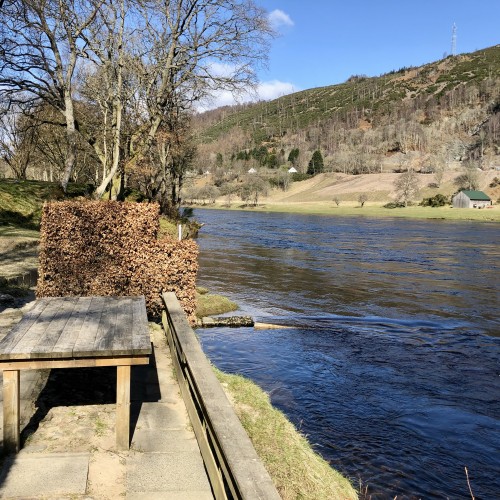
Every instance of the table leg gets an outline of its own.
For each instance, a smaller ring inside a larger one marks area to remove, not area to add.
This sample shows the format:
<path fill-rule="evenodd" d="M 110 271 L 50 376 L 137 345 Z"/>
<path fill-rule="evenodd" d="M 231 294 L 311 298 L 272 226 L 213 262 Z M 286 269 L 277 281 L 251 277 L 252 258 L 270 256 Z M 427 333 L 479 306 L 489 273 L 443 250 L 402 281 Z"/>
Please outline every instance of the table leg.
<path fill-rule="evenodd" d="M 15 453 L 19 452 L 20 446 L 20 374 L 19 370 L 7 370 L 3 372 L 3 427 L 4 440 L 3 444 L 5 453 Z"/>
<path fill-rule="evenodd" d="M 117 397 L 116 420 L 116 437 L 117 449 L 122 450 L 129 450 L 130 419 L 130 396 L 131 374 L 131 366 L 129 365 L 117 367 Z"/>

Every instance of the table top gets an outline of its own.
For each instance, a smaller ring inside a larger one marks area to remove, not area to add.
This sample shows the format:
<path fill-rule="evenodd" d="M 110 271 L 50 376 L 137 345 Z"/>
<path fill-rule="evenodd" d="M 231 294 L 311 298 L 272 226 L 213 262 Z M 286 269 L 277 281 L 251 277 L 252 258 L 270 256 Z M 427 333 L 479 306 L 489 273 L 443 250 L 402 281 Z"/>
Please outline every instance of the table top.
<path fill-rule="evenodd" d="M 0 361 L 11 360 L 72 358 L 149 355 L 151 351 L 151 346 L 145 302 L 143 295 L 136 297 L 59 297 L 38 299 L 34 306 L 6 336 L 0 343 Z"/>

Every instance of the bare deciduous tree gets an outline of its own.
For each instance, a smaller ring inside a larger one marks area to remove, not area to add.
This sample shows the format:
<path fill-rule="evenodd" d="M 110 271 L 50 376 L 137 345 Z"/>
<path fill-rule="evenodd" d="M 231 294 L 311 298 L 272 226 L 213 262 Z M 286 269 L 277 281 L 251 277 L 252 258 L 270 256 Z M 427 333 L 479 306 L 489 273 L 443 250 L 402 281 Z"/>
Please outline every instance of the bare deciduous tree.
<path fill-rule="evenodd" d="M 10 168 L 17 179 L 26 179 L 26 176 L 30 161 L 37 147 L 38 137 L 36 125 L 30 119 L 19 112 L 15 112 L 13 108 L 10 110 L 0 115 L 0 124 L 1 128 L 0 135 L 0 157 Z"/>
<path fill-rule="evenodd" d="M 62 188 L 66 190 L 76 159 L 76 139 L 77 129 L 74 106 L 74 75 L 79 57 L 85 56 L 85 46 L 81 39 L 82 34 L 94 20 L 102 2 L 98 0 L 68 0 L 64 1 L 46 0 L 7 0 L 0 8 L 0 17 L 2 25 L 0 36 L 1 57 L 0 62 L 0 97 L 7 99 L 11 105 L 16 105 L 22 108 L 41 102 L 47 103 L 59 111 L 65 123 L 67 148 L 65 162 L 65 167 L 61 180 Z"/>
<path fill-rule="evenodd" d="M 444 176 L 444 171 L 445 169 L 443 164 L 438 164 L 434 169 L 434 177 L 437 187 L 440 187 Z"/>
<path fill-rule="evenodd" d="M 194 103 L 208 98 L 212 93 L 224 90 L 236 92 L 251 88 L 255 83 L 255 67 L 266 60 L 266 49 L 269 38 L 273 33 L 264 10 L 258 7 L 250 0 L 176 0 L 168 2 L 152 0 L 144 4 L 154 16 L 145 17 L 148 21 L 144 26 L 142 42 L 144 46 L 143 54 L 138 61 L 142 95 L 147 118 L 132 136 L 130 144 L 132 157 L 139 157 L 149 150 L 159 130 L 166 130 L 170 135 L 182 120 L 184 110 L 191 108 Z M 180 164 L 169 157 L 174 148 L 165 147 L 161 174 L 166 172 L 165 165 L 178 168 Z M 166 184 L 167 180 L 163 178 L 161 183 Z"/>
<path fill-rule="evenodd" d="M 161 160 L 161 167 L 154 177 L 160 176 L 160 184 L 166 187 L 168 170 L 184 168 L 188 162 L 178 159 L 179 150 L 169 138 L 179 138 L 176 128 L 183 120 L 184 112 L 197 102 L 223 90 L 238 92 L 251 87 L 255 82 L 255 67 L 266 60 L 268 41 L 273 34 L 266 13 L 251 0 L 58 0 L 5 0 L 0 7 L 1 24 L 0 29 L 0 97 L 5 97 L 10 105 L 25 106 L 44 101 L 58 111 L 66 131 L 67 147 L 61 185 L 66 188 L 76 161 L 77 134 L 81 135 L 94 149 L 102 165 L 96 196 L 101 196 L 120 168 L 144 163 L 155 147 Z M 99 111 L 100 124 L 88 127 L 83 116 L 76 116 L 76 104 L 82 99 Z M 125 116 L 130 126 L 125 141 L 123 134 Z M 179 182 L 172 196 L 178 201 Z M 186 154 L 193 156 L 187 147 Z"/>
<path fill-rule="evenodd" d="M 462 174 L 456 177 L 454 181 L 455 185 L 460 189 L 473 190 L 479 189 L 479 185 L 478 166 L 477 162 L 469 160 L 464 162 Z"/>
<path fill-rule="evenodd" d="M 407 171 L 399 175 L 399 176 L 394 183 L 395 188 L 397 192 L 398 199 L 402 201 L 405 207 L 407 206 L 409 201 L 410 201 L 416 197 L 419 191 L 419 183 L 417 175 L 412 168 Z"/>
<path fill-rule="evenodd" d="M 268 191 L 268 183 L 262 178 L 257 175 L 253 174 L 254 175 L 247 175 L 243 180 L 243 182 L 240 188 L 240 198 L 247 204 L 251 200 L 254 206 L 257 206 L 260 195 L 266 196 Z"/>

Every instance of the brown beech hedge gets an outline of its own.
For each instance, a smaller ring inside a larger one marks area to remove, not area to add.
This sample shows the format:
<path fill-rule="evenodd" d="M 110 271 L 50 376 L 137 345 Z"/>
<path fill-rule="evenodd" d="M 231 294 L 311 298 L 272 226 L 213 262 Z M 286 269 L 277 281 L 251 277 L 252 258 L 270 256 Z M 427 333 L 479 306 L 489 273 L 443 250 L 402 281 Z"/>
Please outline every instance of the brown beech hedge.
<path fill-rule="evenodd" d="M 177 241 L 170 237 L 157 239 L 159 227 L 159 206 L 154 204 L 90 201 L 46 202 L 42 211 L 39 277 L 36 293 L 37 297 L 60 296 L 84 296 L 97 295 L 108 296 L 145 295 L 149 316 L 160 317 L 162 307 L 160 296 L 161 291 L 173 291 L 181 303 L 190 321 L 195 322 L 195 284 L 198 267 L 198 247 L 193 240 Z"/>

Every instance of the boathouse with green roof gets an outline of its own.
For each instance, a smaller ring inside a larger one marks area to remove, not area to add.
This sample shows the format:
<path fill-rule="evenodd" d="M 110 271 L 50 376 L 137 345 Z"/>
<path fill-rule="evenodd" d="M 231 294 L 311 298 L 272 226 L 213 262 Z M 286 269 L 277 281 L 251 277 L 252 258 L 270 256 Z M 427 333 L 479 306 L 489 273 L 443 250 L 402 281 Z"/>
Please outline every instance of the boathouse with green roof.
<path fill-rule="evenodd" d="M 490 197 L 481 191 L 468 190 L 464 190 L 456 194 L 453 198 L 453 208 L 483 208 L 492 205 L 492 201 Z"/>

